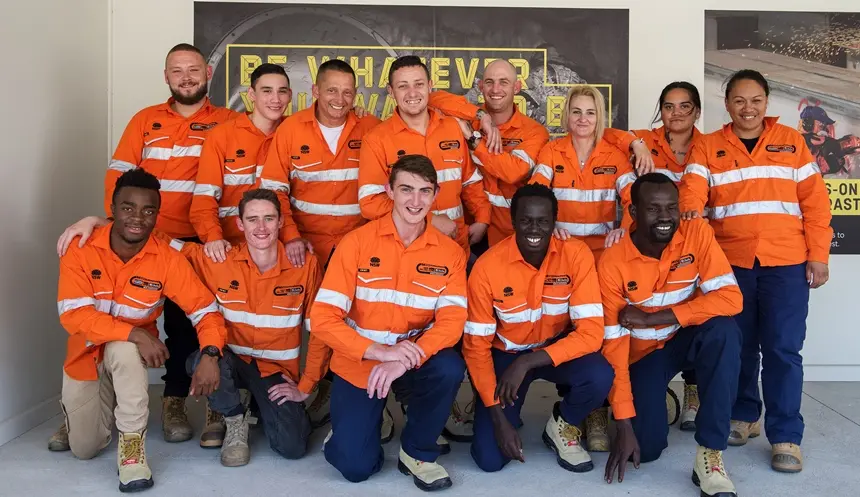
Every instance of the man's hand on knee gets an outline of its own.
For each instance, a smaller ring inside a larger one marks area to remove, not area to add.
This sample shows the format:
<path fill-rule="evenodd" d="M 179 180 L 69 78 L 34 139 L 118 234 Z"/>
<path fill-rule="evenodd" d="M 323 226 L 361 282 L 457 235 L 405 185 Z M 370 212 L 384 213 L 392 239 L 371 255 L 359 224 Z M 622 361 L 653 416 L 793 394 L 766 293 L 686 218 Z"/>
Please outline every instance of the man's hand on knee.
<path fill-rule="evenodd" d="M 371 372 L 368 381 L 367 390 L 369 398 L 373 398 L 375 393 L 377 398 L 382 399 L 386 398 L 390 389 L 392 383 L 403 375 L 407 370 L 405 366 L 400 362 L 385 362 L 375 365 Z"/>
<path fill-rule="evenodd" d="M 275 403 L 279 406 L 288 401 L 295 402 L 304 402 L 309 396 L 309 394 L 300 391 L 297 387 L 296 383 L 289 377 L 283 374 L 280 374 L 285 381 L 268 389 L 268 397 L 271 402 Z"/>
<path fill-rule="evenodd" d="M 169 357 L 169 353 L 167 347 L 158 338 L 142 328 L 134 327 L 130 333 L 127 341 L 133 343 L 137 346 L 142 359 L 146 366 L 152 368 L 162 367 Z"/>

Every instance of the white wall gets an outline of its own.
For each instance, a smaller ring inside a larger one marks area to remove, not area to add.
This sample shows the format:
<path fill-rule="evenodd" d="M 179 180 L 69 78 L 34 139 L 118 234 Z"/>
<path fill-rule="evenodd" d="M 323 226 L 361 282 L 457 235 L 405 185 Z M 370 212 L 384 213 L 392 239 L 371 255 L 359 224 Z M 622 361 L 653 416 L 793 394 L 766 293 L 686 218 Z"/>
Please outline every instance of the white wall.
<path fill-rule="evenodd" d="M 64 226 L 86 213 L 98 212 L 102 196 L 102 182 L 108 151 L 108 0 L 31 0 L 0 2 L 0 46 L 7 47 L 4 67 L 0 74 L 0 94 L 6 95 L 5 116 L 0 141 L 3 194 L 0 198 L 0 230 L 3 234 L 0 251 L 0 445 L 59 412 L 59 395 L 66 334 L 59 325 L 56 310 L 57 258 L 55 254 L 56 239 Z"/>

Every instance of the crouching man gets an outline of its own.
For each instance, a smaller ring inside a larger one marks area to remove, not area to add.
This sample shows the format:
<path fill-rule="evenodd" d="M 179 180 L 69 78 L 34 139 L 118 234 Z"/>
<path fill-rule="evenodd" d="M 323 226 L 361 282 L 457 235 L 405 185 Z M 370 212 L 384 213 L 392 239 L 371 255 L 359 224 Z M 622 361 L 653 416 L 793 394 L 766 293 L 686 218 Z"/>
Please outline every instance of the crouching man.
<path fill-rule="evenodd" d="M 89 460 L 110 444 L 114 421 L 118 430 L 118 467 L 120 491 L 129 492 L 152 487 L 153 481 L 145 450 L 149 405 L 147 367 L 163 367 L 169 352 L 159 338 L 155 324 L 166 298 L 178 304 L 196 328 L 203 358 L 193 372 L 191 394 L 210 395 L 218 386 L 220 377 L 218 359 L 225 343 L 226 329 L 213 296 L 201 282 L 188 262 L 166 242 L 151 235 L 160 207 L 159 180 L 142 169 L 133 169 L 118 177 L 110 206 L 115 221 L 96 230 L 84 246 L 74 245 L 60 260 L 57 306 L 61 324 L 69 333 L 62 388 L 62 404 L 70 449 L 76 457 Z"/>

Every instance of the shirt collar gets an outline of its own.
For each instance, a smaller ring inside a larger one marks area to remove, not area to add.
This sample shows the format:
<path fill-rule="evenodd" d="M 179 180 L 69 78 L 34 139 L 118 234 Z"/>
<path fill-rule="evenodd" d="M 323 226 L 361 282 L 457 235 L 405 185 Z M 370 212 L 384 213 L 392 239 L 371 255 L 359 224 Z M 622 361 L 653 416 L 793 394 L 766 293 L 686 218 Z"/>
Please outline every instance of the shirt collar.
<path fill-rule="evenodd" d="M 214 106 L 211 102 L 208 96 L 204 98 L 204 103 L 202 107 L 196 112 L 190 116 L 186 117 L 182 116 L 173 110 L 172 105 L 176 101 L 175 98 L 171 97 L 165 102 L 161 105 L 161 109 L 165 111 L 183 119 L 189 119 L 195 116 L 205 113 L 209 113 Z"/>
<path fill-rule="evenodd" d="M 96 229 L 92 236 L 92 244 L 94 246 L 107 251 L 112 251 L 110 244 L 110 237 L 114 222 L 112 222 L 107 225 Z M 154 236 L 151 235 L 139 253 L 147 253 L 158 254 L 159 252 Z"/>
<path fill-rule="evenodd" d="M 621 243 L 624 248 L 626 261 L 632 261 L 638 259 L 651 259 L 648 257 L 643 255 L 634 244 L 632 240 L 632 232 L 626 236 L 622 238 Z M 667 251 L 671 251 L 676 247 L 683 244 L 685 239 L 679 226 L 673 237 L 667 245 L 663 252 L 665 255 Z"/>
<path fill-rule="evenodd" d="M 426 245 L 439 245 L 441 233 L 437 229 L 433 228 L 429 221 L 427 223 L 424 232 L 416 238 L 410 247 L 415 246 L 420 247 Z M 390 213 L 379 219 L 379 226 L 377 231 L 380 236 L 392 236 L 399 241 L 400 237 L 393 220 L 393 213 Z"/>
<path fill-rule="evenodd" d="M 523 258 L 516 241 L 516 233 L 508 238 L 507 242 L 508 244 L 508 255 L 507 259 L 513 262 L 521 261 L 522 262 L 531 265 Z M 564 242 L 555 238 L 554 236 L 551 236 L 550 242 L 542 267 L 546 262 L 546 261 L 552 255 L 560 253 Z"/>
<path fill-rule="evenodd" d="M 250 253 L 246 242 L 241 242 L 238 248 L 238 251 L 232 260 L 246 262 L 251 268 L 256 268 L 259 273 L 259 270 L 250 255 Z M 285 270 L 294 268 L 293 264 L 289 261 L 283 243 L 277 243 L 278 253 L 278 263 L 275 267 L 279 268 L 279 272 Z"/>

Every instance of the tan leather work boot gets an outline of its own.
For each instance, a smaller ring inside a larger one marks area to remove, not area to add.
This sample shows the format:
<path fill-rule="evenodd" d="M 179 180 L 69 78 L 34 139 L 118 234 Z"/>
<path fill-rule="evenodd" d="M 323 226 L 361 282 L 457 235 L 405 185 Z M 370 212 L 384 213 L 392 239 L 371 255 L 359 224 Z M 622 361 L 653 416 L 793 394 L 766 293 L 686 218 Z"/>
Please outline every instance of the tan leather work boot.
<path fill-rule="evenodd" d="M 200 437 L 200 446 L 206 448 L 217 448 L 222 446 L 226 431 L 226 427 L 223 415 L 210 409 L 210 407 L 207 400 L 206 413 L 206 425 Z"/>
<path fill-rule="evenodd" d="M 591 471 L 593 467 L 593 463 L 588 453 L 581 445 L 582 432 L 577 426 L 567 423 L 561 416 L 558 402 L 556 404 L 546 426 L 542 438 L 545 444 L 557 454 L 557 461 L 560 466 L 569 471 L 580 473 Z"/>
<path fill-rule="evenodd" d="M 585 435 L 588 451 L 593 452 L 608 452 L 610 449 L 609 437 L 607 432 L 608 426 L 608 408 L 602 407 L 592 411 L 586 419 L 586 433 Z"/>
<path fill-rule="evenodd" d="M 708 449 L 698 445 L 694 466 L 694 470 L 692 476 L 693 483 L 700 487 L 702 497 L 737 497 L 735 488 L 728 476 L 722 460 L 722 451 Z"/>
<path fill-rule="evenodd" d="M 752 422 L 738 421 L 732 420 L 730 432 L 727 443 L 731 446 L 741 446 L 747 443 L 748 439 L 758 437 L 761 433 L 761 421 Z"/>
<path fill-rule="evenodd" d="M 684 389 L 684 397 L 681 418 L 680 430 L 685 431 L 695 431 L 696 429 L 695 421 L 700 405 L 698 393 L 697 389 L 697 385 L 689 385 L 685 384 Z"/>
<path fill-rule="evenodd" d="M 234 416 L 224 417 L 224 421 L 226 426 L 226 433 L 221 450 L 220 458 L 222 466 L 233 467 L 248 465 L 250 458 L 250 453 L 248 441 L 249 426 L 247 413 L 243 413 Z"/>
<path fill-rule="evenodd" d="M 65 423 L 63 423 L 54 434 L 50 437 L 48 445 L 49 451 L 60 452 L 70 450 L 68 431 Z"/>
<path fill-rule="evenodd" d="M 119 491 L 124 492 L 135 492 L 152 487 L 154 483 L 151 471 L 148 465 L 145 451 L 146 429 L 139 433 L 119 433 L 117 457 L 119 480 Z"/>
<path fill-rule="evenodd" d="M 189 440 L 193 434 L 193 430 L 188 421 L 185 403 L 186 397 L 181 397 L 169 396 L 163 398 L 162 415 L 163 432 L 165 441 L 172 443 L 181 442 Z"/>
<path fill-rule="evenodd" d="M 775 471 L 787 473 L 796 473 L 802 471 L 803 462 L 801 450 L 799 445 L 791 443 L 777 443 L 772 445 L 772 455 L 771 466 Z"/>
<path fill-rule="evenodd" d="M 403 474 L 413 476 L 413 483 L 420 489 L 426 491 L 433 491 L 445 489 L 452 486 L 452 482 L 446 470 L 440 465 L 435 462 L 427 462 L 418 460 L 413 458 L 404 452 L 401 447 L 399 455 L 398 468 Z"/>

